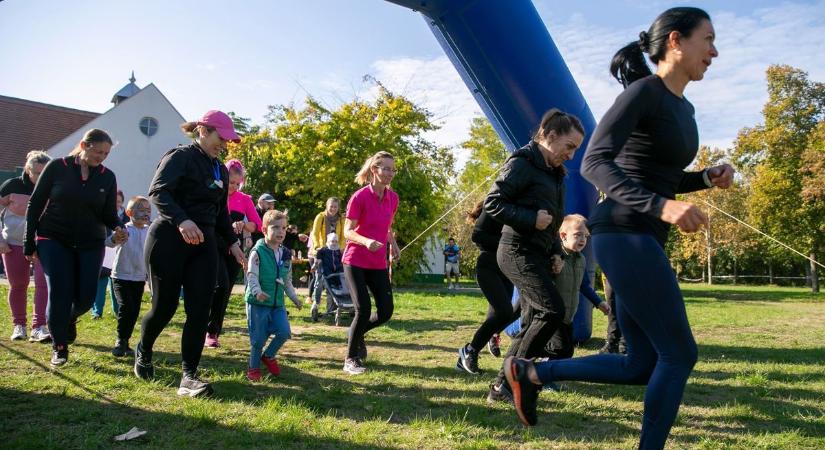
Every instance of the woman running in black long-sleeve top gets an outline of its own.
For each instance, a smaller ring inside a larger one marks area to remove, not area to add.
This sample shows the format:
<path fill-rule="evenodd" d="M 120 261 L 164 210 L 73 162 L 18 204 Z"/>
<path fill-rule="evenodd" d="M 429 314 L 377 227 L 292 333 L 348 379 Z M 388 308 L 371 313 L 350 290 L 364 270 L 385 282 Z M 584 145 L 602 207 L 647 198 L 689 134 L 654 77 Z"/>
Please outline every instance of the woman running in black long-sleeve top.
<path fill-rule="evenodd" d="M 715 33 L 707 13 L 697 8 L 672 8 L 658 17 L 648 32 L 641 33 L 639 42 L 633 42 L 618 52 L 611 66 L 612 73 L 627 87 L 598 124 L 583 161 L 582 175 L 607 195 L 607 199 L 598 205 L 590 221 L 596 258 L 610 280 L 616 296 L 617 319 L 627 342 L 627 355 L 605 354 L 534 364 L 524 360 L 505 360 L 506 375 L 513 388 L 516 408 L 521 420 L 529 425 L 536 423 L 535 404 L 539 384 L 560 380 L 575 380 L 621 384 L 647 384 L 639 448 L 663 448 L 679 407 L 687 379 L 697 358 L 697 348 L 689 326 L 681 292 L 663 248 L 671 223 L 686 232 L 696 231 L 708 220 L 695 205 L 675 200 L 675 194 L 713 187 L 730 187 L 733 171 L 729 165 L 724 165 L 698 172 L 684 172 L 698 151 L 698 137 L 693 107 L 682 95 L 688 82 L 700 80 L 717 53 L 714 43 Z M 651 75 L 641 51 L 647 52 L 658 66 L 656 75 Z"/>
<path fill-rule="evenodd" d="M 481 373 L 478 367 L 478 355 L 483 346 L 488 344 L 493 336 L 501 331 L 518 317 L 520 309 L 510 304 L 513 296 L 513 284 L 502 272 L 498 265 L 496 254 L 501 236 L 503 224 L 494 219 L 483 210 L 483 203 L 480 202 L 467 216 L 473 223 L 472 240 L 480 250 L 476 263 L 476 278 L 481 290 L 489 304 L 487 316 L 475 333 L 471 341 L 459 349 L 459 358 L 455 368 L 477 375 Z"/>

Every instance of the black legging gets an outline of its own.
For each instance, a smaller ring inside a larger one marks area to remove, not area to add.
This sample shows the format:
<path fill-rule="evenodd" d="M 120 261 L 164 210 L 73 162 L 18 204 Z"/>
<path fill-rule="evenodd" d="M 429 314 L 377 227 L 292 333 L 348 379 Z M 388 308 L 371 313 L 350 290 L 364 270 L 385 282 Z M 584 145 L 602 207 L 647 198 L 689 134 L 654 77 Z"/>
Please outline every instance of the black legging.
<path fill-rule="evenodd" d="M 210 311 L 209 322 L 207 328 L 208 334 L 221 335 L 226 311 L 234 284 L 242 267 L 232 255 L 228 253 L 217 259 L 218 264 L 217 271 L 217 282 L 212 301 Z"/>
<path fill-rule="evenodd" d="M 531 358 L 541 356 L 545 351 L 545 347 L 563 323 L 565 310 L 563 301 L 556 287 L 550 272 L 550 258 L 545 254 L 517 244 L 509 244 L 501 243 L 497 252 L 497 261 L 502 271 L 519 290 L 520 297 L 522 329 L 513 339 L 506 355 L 521 358 Z M 503 367 L 497 378 L 497 385 L 504 380 Z"/>
<path fill-rule="evenodd" d="M 343 267 L 345 278 L 349 286 L 355 310 L 355 315 L 350 328 L 347 354 L 347 358 L 355 358 L 358 354 L 359 346 L 368 331 L 388 321 L 392 315 L 394 307 L 392 290 L 387 269 L 366 269 L 345 264 Z M 370 292 L 375 299 L 376 313 L 371 315 Z"/>
<path fill-rule="evenodd" d="M 182 287 L 186 317 L 181 340 L 182 365 L 184 373 L 191 376 L 195 375 L 201 356 L 217 274 L 217 250 L 213 228 L 201 227 L 204 237 L 204 242 L 197 245 L 186 244 L 176 226 L 166 221 L 155 221 L 150 227 L 145 246 L 146 265 L 149 275 L 152 297 L 152 307 L 142 321 L 141 350 L 144 355 L 150 356 L 155 341 L 176 312 Z"/>
<path fill-rule="evenodd" d="M 518 318 L 520 308 L 512 306 L 511 301 L 513 294 L 513 284 L 501 271 L 498 265 L 495 252 L 481 250 L 477 259 L 476 270 L 476 278 L 482 292 L 485 296 L 489 304 L 487 316 L 485 320 L 477 330 L 470 344 L 477 351 L 484 347 L 494 334 L 501 332 L 504 328 Z"/>

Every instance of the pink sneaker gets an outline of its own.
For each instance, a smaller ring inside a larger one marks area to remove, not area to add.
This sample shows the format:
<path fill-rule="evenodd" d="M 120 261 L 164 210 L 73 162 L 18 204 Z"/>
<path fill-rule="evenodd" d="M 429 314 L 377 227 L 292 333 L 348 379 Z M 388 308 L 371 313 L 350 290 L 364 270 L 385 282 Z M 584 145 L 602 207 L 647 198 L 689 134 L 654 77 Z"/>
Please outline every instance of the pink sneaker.
<path fill-rule="evenodd" d="M 210 348 L 218 348 L 220 345 L 218 339 L 218 335 L 216 334 L 207 334 L 206 336 L 205 343 L 205 347 Z"/>
<path fill-rule="evenodd" d="M 269 358 L 265 356 L 261 356 L 261 360 L 268 370 L 271 375 L 276 376 L 280 376 L 280 368 L 276 358 Z"/>
<path fill-rule="evenodd" d="M 261 372 L 259 368 L 249 368 L 247 371 L 247 379 L 252 382 L 259 382 L 261 379 Z"/>

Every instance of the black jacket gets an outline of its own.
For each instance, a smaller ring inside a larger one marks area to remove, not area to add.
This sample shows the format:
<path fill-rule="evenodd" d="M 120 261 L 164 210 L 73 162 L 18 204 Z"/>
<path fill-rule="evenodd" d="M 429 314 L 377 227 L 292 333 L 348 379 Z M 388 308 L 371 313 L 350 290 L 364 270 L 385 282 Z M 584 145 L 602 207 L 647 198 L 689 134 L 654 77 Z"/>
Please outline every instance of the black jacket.
<path fill-rule="evenodd" d="M 201 228 L 212 228 L 229 245 L 237 241 L 232 228 L 227 206 L 228 172 L 224 165 L 217 159 L 211 159 L 198 144 L 194 143 L 187 146 L 181 146 L 167 152 L 160 160 L 149 189 L 149 198 L 159 211 L 159 220 L 170 222 L 176 227 L 186 220 L 192 220 Z M 221 180 L 216 179 L 216 173 Z"/>
<path fill-rule="evenodd" d="M 503 223 L 501 242 L 520 246 L 546 254 L 559 254 L 561 250 L 558 232 L 564 216 L 564 205 L 565 191 L 564 180 L 566 172 L 563 166 L 557 168 L 549 167 L 536 144 L 533 142 L 517 150 L 509 157 L 494 184 L 484 203 L 484 210 L 496 220 Z M 535 229 L 537 211 L 544 209 L 552 216 L 552 223 L 544 230 Z"/>
<path fill-rule="evenodd" d="M 482 209 L 479 216 L 474 223 L 471 239 L 481 251 L 496 252 L 501 237 L 503 225 L 502 223 L 494 219 Z"/>
<path fill-rule="evenodd" d="M 31 256 L 36 250 L 36 237 L 54 239 L 69 247 L 79 249 L 90 249 L 98 246 L 103 247 L 108 228 L 113 229 L 122 225 L 118 217 L 116 207 L 116 179 L 114 173 L 102 165 L 89 169 L 89 176 L 85 181 L 81 179 L 81 169 L 76 156 L 68 156 L 52 160 L 45 167 L 29 199 L 26 215 L 26 233 L 24 243 L 24 253 Z"/>

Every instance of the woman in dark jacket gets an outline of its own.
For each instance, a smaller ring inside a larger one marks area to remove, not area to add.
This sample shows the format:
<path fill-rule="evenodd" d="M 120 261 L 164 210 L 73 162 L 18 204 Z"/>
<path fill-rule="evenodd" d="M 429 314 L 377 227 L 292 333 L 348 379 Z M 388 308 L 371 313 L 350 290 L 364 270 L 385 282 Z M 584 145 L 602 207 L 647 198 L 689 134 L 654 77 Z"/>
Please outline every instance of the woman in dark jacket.
<path fill-rule="evenodd" d="M 23 253 L 31 260 L 40 259 L 47 280 L 49 300 L 47 310 L 48 322 L 53 341 L 52 366 L 61 366 L 68 361 L 68 345 L 74 342 L 77 336 L 76 319 L 89 310 L 95 298 L 98 278 L 104 255 L 104 241 L 107 236 L 107 228 L 114 229 L 116 243 L 124 242 L 128 236 L 122 228 L 116 209 L 116 179 L 114 173 L 102 165 L 112 148 L 112 140 L 104 130 L 92 129 L 85 133 L 79 145 L 66 157 L 54 159 L 45 166 L 29 200 L 26 216 L 26 230 Z"/>
<path fill-rule="evenodd" d="M 218 257 L 216 234 L 228 243 L 230 252 L 242 267 L 246 265 L 230 220 L 227 207 L 228 170 L 217 158 L 228 141 L 239 141 L 231 120 L 223 111 L 208 111 L 198 122 L 187 122 L 180 127 L 194 137 L 194 143 L 170 150 L 162 157 L 150 186 L 149 197 L 159 212 L 159 218 L 151 224 L 145 246 L 145 255 L 152 296 L 152 307 L 143 319 L 141 338 L 135 352 L 134 372 L 139 378 L 153 379 L 152 349 L 155 341 L 177 310 L 181 288 L 183 292 L 186 317 L 181 339 L 182 368 L 183 372 L 178 394 L 193 397 L 212 393 L 211 384 L 197 377 L 197 370 L 201 356 L 217 277 Z"/>
<path fill-rule="evenodd" d="M 532 357 L 539 355 L 564 318 L 564 304 L 555 286 L 551 272 L 552 255 L 561 254 L 558 230 L 564 217 L 564 180 L 566 173 L 563 163 L 571 158 L 584 140 L 584 128 L 577 117 L 552 108 L 544 114 L 537 132 L 529 144 L 515 151 L 509 158 L 484 203 L 485 212 L 504 225 L 497 253 L 497 262 L 502 271 L 519 290 L 522 313 L 522 331 L 512 340 L 507 356 Z M 507 399 L 510 395 L 501 370 L 487 397 L 491 400 Z"/>

